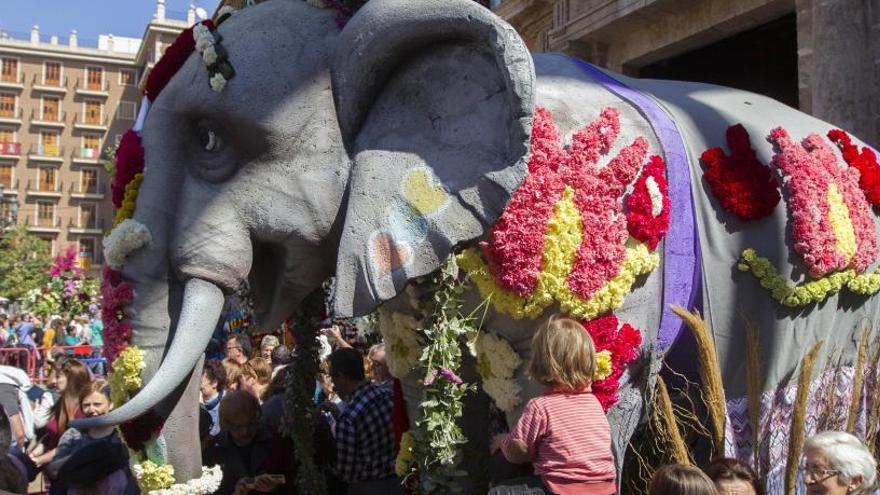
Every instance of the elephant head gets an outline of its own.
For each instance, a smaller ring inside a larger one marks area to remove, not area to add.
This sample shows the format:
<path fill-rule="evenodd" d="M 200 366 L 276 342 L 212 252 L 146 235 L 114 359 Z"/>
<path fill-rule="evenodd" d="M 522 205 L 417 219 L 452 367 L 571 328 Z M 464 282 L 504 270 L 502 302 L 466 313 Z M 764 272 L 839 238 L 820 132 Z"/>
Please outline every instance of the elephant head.
<path fill-rule="evenodd" d="M 534 104 L 534 70 L 530 54 L 515 31 L 472 0 L 372 0 L 339 32 L 331 11 L 315 8 L 305 2 L 276 0 L 240 10 L 218 28 L 236 75 L 220 94 L 209 88 L 208 74 L 198 54 L 192 55 L 155 100 L 144 124 L 145 173 L 134 218 L 151 229 L 152 243 L 129 257 L 122 274 L 135 288 L 133 343 L 146 351 L 148 381 L 131 401 L 108 415 L 79 422 L 83 426 L 121 423 L 151 410 L 168 417 L 183 393 L 190 394 L 174 414 L 195 415 L 195 387 L 186 385 L 208 342 L 221 309 L 224 294 L 250 281 L 260 322 L 271 329 L 290 316 L 301 300 L 334 272 L 337 279 L 335 309 L 341 315 L 365 314 L 403 289 L 408 280 L 434 271 L 455 245 L 480 237 L 499 214 L 524 175 Z"/>

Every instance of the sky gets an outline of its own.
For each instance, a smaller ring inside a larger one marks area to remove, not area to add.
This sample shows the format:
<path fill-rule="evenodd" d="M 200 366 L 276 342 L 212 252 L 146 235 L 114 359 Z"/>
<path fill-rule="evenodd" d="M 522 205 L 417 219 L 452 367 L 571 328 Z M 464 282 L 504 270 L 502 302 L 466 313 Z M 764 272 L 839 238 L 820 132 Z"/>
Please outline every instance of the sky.
<path fill-rule="evenodd" d="M 57 35 L 61 44 L 65 44 L 71 30 L 76 29 L 78 33 L 78 41 L 81 46 L 96 46 L 99 34 L 139 38 L 143 35 L 144 29 L 156 10 L 156 0 L 0 0 L 0 30 L 9 33 L 10 37 L 29 39 L 30 28 L 35 24 L 39 26 L 42 41 L 48 41 L 50 35 Z M 212 14 L 219 0 L 166 0 L 166 18 L 185 19 L 188 6 L 192 3 Z"/>

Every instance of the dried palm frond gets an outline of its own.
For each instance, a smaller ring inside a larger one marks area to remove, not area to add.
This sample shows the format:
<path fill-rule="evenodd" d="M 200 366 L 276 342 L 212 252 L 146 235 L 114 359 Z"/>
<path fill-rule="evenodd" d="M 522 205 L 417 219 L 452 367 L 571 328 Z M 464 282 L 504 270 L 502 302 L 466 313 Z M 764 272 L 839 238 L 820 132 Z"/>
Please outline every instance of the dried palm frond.
<path fill-rule="evenodd" d="M 870 328 L 870 324 L 866 323 L 863 326 L 862 336 L 860 340 L 854 372 L 852 391 L 852 395 L 847 418 L 846 427 L 847 432 L 854 433 L 857 417 L 861 403 L 862 395 L 862 389 L 864 381 L 864 368 L 868 350 L 868 340 Z"/>
<path fill-rule="evenodd" d="M 665 382 L 662 377 L 658 376 L 657 381 L 657 392 L 655 398 L 656 403 L 653 409 L 655 427 L 659 434 L 665 438 L 666 442 L 667 451 L 673 461 L 680 464 L 691 465 L 693 464 L 688 453 L 688 450 L 677 422 L 670 395 Z"/>
<path fill-rule="evenodd" d="M 753 456 L 754 467 L 758 477 L 762 479 L 762 471 L 760 463 L 760 449 L 759 438 L 760 422 L 761 388 L 760 384 L 761 368 L 759 330 L 757 323 L 747 318 L 745 322 L 746 338 L 746 363 L 748 411 L 752 434 Z"/>
<path fill-rule="evenodd" d="M 697 341 L 698 359 L 700 367 L 699 373 L 701 380 L 702 395 L 706 404 L 712 428 L 712 437 L 714 452 L 719 454 L 724 452 L 724 442 L 726 418 L 726 405 L 722 379 L 712 334 L 708 324 L 695 312 L 690 312 L 680 306 L 672 305 L 671 310 L 681 317 L 692 331 Z"/>
<path fill-rule="evenodd" d="M 796 478 L 801 452 L 805 438 L 805 417 L 811 382 L 812 372 L 819 353 L 824 341 L 818 341 L 805 355 L 801 362 L 801 367 L 798 379 L 796 398 L 791 418 L 790 434 L 785 477 L 785 495 L 791 495 L 795 493 Z"/>

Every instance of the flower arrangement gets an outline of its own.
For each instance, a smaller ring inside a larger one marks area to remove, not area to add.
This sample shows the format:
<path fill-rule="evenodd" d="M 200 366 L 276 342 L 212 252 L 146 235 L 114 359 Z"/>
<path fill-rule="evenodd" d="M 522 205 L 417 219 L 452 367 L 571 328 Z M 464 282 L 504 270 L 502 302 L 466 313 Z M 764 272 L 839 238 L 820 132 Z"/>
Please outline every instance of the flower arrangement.
<path fill-rule="evenodd" d="M 131 253 L 142 248 L 150 242 L 152 238 L 150 232 L 145 225 L 131 218 L 121 221 L 105 238 L 103 242 L 105 257 L 108 265 L 111 269 L 118 270 L 123 266 L 126 257 Z"/>
<path fill-rule="evenodd" d="M 788 209 L 792 222 L 792 236 L 795 251 L 803 257 L 811 277 L 820 278 L 839 270 L 853 269 L 858 273 L 863 272 L 877 257 L 878 252 L 873 217 L 864 194 L 859 187 L 859 171 L 853 168 L 844 169 L 838 166 L 837 159 L 830 147 L 816 134 L 809 135 L 800 145 L 794 142 L 782 127 L 772 129 L 768 139 L 774 146 L 775 153 L 771 164 L 788 178 L 785 185 L 789 193 Z"/>
<path fill-rule="evenodd" d="M 184 484 L 175 483 L 165 488 L 148 491 L 149 495 L 207 495 L 215 493 L 219 488 L 223 476 L 220 466 L 213 466 L 211 467 L 203 468 L 203 474 L 200 478 L 190 480 Z"/>
<path fill-rule="evenodd" d="M 860 153 L 857 145 L 853 144 L 851 138 L 844 130 L 835 129 L 828 132 L 827 136 L 840 150 L 846 163 L 860 172 L 859 185 L 869 202 L 875 207 L 880 207 L 880 166 L 873 151 L 867 147 L 863 147 Z"/>
<path fill-rule="evenodd" d="M 734 214 L 742 221 L 756 220 L 770 215 L 781 199 L 778 189 L 779 185 L 770 168 L 761 163 L 758 159 L 755 150 L 751 147 L 749 134 L 741 124 L 728 127 L 726 134 L 726 140 L 731 153 L 727 156 L 719 146 L 703 152 L 700 159 L 706 167 L 703 176 L 709 185 L 713 195 L 724 209 Z"/>
<path fill-rule="evenodd" d="M 59 253 L 56 257 L 49 271 L 49 281 L 42 287 L 29 291 L 23 305 L 31 312 L 45 318 L 50 315 L 67 312 L 73 315 L 89 314 L 96 308 L 95 304 L 98 294 L 98 288 L 96 280 L 86 276 L 77 263 L 77 251 L 71 247 Z"/>
<path fill-rule="evenodd" d="M 129 400 L 131 394 L 141 388 L 142 384 L 141 373 L 145 367 L 144 358 L 144 353 L 135 346 L 129 346 L 120 352 L 114 361 L 112 366 L 112 370 L 108 375 L 108 380 L 111 390 L 111 401 L 114 407 L 118 407 Z"/>
<path fill-rule="evenodd" d="M 171 79 L 179 70 L 187 59 L 193 52 L 195 48 L 195 40 L 193 34 L 193 26 L 182 31 L 171 45 L 166 48 L 164 54 L 151 70 L 148 75 L 146 84 L 144 88 L 144 94 L 152 103 Z"/>
<path fill-rule="evenodd" d="M 409 473 L 413 458 L 413 452 L 414 440 L 411 432 L 408 431 L 402 434 L 397 457 L 395 463 L 395 472 L 398 477 L 404 477 Z"/>
<path fill-rule="evenodd" d="M 506 340 L 492 333 L 480 332 L 468 344 L 469 351 L 477 360 L 477 370 L 481 377 L 483 389 L 495 403 L 500 410 L 508 412 L 512 410 L 522 402 L 520 396 L 521 388 L 513 377 L 522 360 Z"/>
<path fill-rule="evenodd" d="M 112 186 L 112 202 L 116 208 L 121 208 L 123 203 L 126 185 L 133 180 L 135 176 L 142 173 L 144 168 L 144 151 L 139 134 L 131 128 L 124 133 L 120 141 L 115 154 L 115 168 Z"/>
<path fill-rule="evenodd" d="M 420 358 L 420 366 L 425 372 L 423 397 L 419 405 L 420 414 L 412 433 L 414 441 L 413 454 L 415 468 L 409 470 L 408 477 L 418 476 L 420 493 L 448 493 L 460 489 L 456 479 L 464 474 L 458 467 L 462 458 L 460 446 L 466 442 L 458 423 L 463 411 L 462 399 L 466 393 L 474 389 L 473 385 L 464 383 L 457 374 L 461 361 L 460 340 L 477 329 L 472 318 L 461 313 L 464 282 L 457 279 L 458 269 L 454 257 L 450 257 L 434 280 L 435 289 L 431 291 L 431 302 L 425 312 L 428 316 L 423 330 L 428 344 Z"/>
<path fill-rule="evenodd" d="M 423 342 L 419 332 L 422 324 L 415 317 L 406 314 L 379 309 L 379 329 L 386 343 L 387 348 L 386 361 L 389 371 L 394 378 L 403 378 L 419 364 L 419 359 L 423 350 Z"/>
<path fill-rule="evenodd" d="M 128 317 L 127 308 L 133 300 L 134 294 L 132 287 L 128 282 L 122 280 L 121 275 L 118 271 L 112 270 L 108 265 L 103 268 L 101 291 L 102 301 L 101 315 L 104 328 L 103 335 L 105 344 L 103 348 L 104 355 L 111 367 L 117 356 L 128 344 L 131 337 L 132 329 Z"/>
<path fill-rule="evenodd" d="M 663 171 L 665 167 L 659 157 L 653 158 L 636 187 L 635 197 L 629 201 L 630 216 L 623 215 L 623 196 L 629 183 L 636 177 L 647 152 L 647 141 L 640 137 L 624 147 L 602 168 L 597 165 L 599 158 L 610 150 L 620 131 L 619 113 L 611 108 L 603 109 L 598 119 L 575 134 L 568 150 L 562 148 L 558 131 L 548 110 L 537 108 L 531 138 L 532 148 L 528 165 L 529 174 L 514 194 L 498 221 L 490 229 L 488 242 L 482 244 L 482 257 L 473 250 L 463 252 L 458 261 L 475 283 L 484 299 L 490 298 L 497 311 L 519 318 L 537 316 L 556 301 L 565 312 L 587 320 L 619 307 L 631 289 L 636 277 L 651 272 L 659 263 L 659 257 L 641 242 L 628 242 L 628 222 L 633 221 L 632 230 L 656 247 L 668 228 L 669 203 Z"/>
<path fill-rule="evenodd" d="M 124 193 L 121 206 L 117 211 L 114 220 L 114 225 L 117 225 L 127 219 L 133 218 L 136 205 L 136 202 L 140 187 L 144 177 L 142 173 L 137 173 L 124 187 Z"/>
<path fill-rule="evenodd" d="M 662 159 L 655 155 L 650 158 L 648 163 L 635 183 L 632 193 L 628 195 L 625 202 L 627 209 L 626 216 L 628 233 L 634 238 L 646 244 L 649 250 L 654 251 L 659 243 L 665 236 L 669 228 L 671 204 L 668 195 L 668 184 L 664 175 L 666 166 Z"/>
<path fill-rule="evenodd" d="M 640 332 L 629 324 L 620 325 L 617 317 L 614 314 L 588 321 L 582 321 L 583 326 L 592 337 L 597 356 L 597 371 L 592 384 L 592 391 L 606 412 L 618 402 L 619 380 L 627 366 L 638 358 L 640 354 L 639 349 L 642 341 Z"/>
<path fill-rule="evenodd" d="M 132 465 L 132 470 L 141 492 L 148 493 L 167 488 L 174 484 L 174 470 L 172 465 L 159 465 L 149 460 Z"/>
<path fill-rule="evenodd" d="M 218 93 L 222 92 L 229 80 L 233 78 L 235 74 L 234 68 L 228 60 L 228 54 L 221 44 L 222 38 L 215 29 L 231 15 L 231 11 L 227 11 L 218 17 L 217 23 L 207 20 L 193 26 L 192 33 L 194 40 L 194 49 L 199 52 L 209 74 L 209 84 L 212 90 Z"/>

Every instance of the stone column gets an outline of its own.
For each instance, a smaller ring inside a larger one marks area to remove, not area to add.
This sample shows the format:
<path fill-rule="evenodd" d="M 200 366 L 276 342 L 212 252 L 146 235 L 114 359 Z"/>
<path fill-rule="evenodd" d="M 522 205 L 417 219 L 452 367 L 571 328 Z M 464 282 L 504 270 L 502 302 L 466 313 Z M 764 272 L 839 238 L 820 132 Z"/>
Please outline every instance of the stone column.
<path fill-rule="evenodd" d="M 802 110 L 847 130 L 875 147 L 880 146 L 880 0 L 796 0 L 798 42 L 799 102 Z"/>

